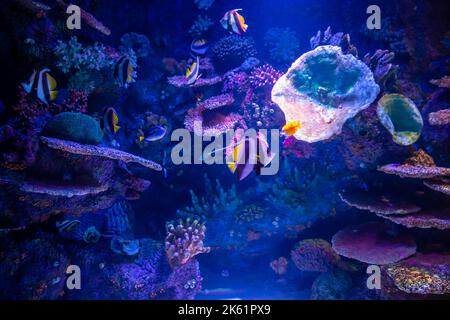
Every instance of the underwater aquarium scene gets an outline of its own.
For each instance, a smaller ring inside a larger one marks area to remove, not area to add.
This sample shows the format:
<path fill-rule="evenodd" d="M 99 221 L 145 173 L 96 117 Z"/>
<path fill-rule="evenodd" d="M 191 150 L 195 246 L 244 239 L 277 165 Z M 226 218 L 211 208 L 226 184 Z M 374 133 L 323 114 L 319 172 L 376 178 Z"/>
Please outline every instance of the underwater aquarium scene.
<path fill-rule="evenodd" d="M 3 74 L 0 89 L 0 300 L 171 300 L 184 306 L 177 314 L 213 317 L 214 310 L 196 306 L 228 300 L 222 315 L 271 315 L 271 300 L 343 300 L 450 300 L 450 2 L 433 0 L 146 0 L 7 0 L 0 3 L 0 58 Z M 255 301 L 250 309 L 244 301 Z"/>

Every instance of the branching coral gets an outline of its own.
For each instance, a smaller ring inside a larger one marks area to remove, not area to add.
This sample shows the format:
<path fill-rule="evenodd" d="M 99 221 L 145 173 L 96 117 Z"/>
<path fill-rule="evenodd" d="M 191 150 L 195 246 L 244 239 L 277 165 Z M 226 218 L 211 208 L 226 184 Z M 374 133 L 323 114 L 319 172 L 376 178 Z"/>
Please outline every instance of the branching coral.
<path fill-rule="evenodd" d="M 323 33 L 319 30 L 316 35 L 311 38 L 310 41 L 311 48 L 314 49 L 320 46 L 326 45 L 335 46 L 339 46 L 344 54 L 351 54 L 357 57 L 358 55 L 358 51 L 356 47 L 352 43 L 351 45 L 350 35 L 342 32 L 339 32 L 333 35 L 329 26 Z"/>
<path fill-rule="evenodd" d="M 268 49 L 270 53 L 270 56 L 274 61 L 282 63 L 290 63 L 295 60 L 299 53 L 299 41 L 296 32 L 288 28 L 270 28 L 266 33 L 264 38 L 265 44 Z"/>
<path fill-rule="evenodd" d="M 115 50 L 106 47 L 102 44 L 96 43 L 90 46 L 85 46 L 78 42 L 77 37 L 73 37 L 67 42 L 59 41 L 55 48 L 55 54 L 57 58 L 57 65 L 64 74 L 69 74 L 69 89 L 91 91 L 97 87 L 104 80 L 103 78 L 111 77 L 113 68 L 119 55 Z M 102 71 L 105 71 L 106 75 L 102 75 Z M 130 60 L 135 61 L 135 57 Z"/>
<path fill-rule="evenodd" d="M 199 218 L 193 217 L 189 217 L 184 220 L 173 221 L 166 224 L 166 231 L 167 233 L 165 241 L 165 245 L 166 255 L 170 265 L 174 267 L 186 264 L 191 259 L 195 256 L 202 253 L 208 253 L 211 249 L 208 247 L 204 247 L 203 243 L 205 236 L 206 229 L 205 222 L 200 221 Z"/>
<path fill-rule="evenodd" d="M 204 176 L 204 183 L 205 187 L 204 196 L 200 197 L 196 195 L 194 191 L 190 189 L 192 205 L 191 207 L 187 207 L 183 210 L 177 212 L 182 215 L 187 213 L 191 215 L 199 215 L 207 217 L 211 217 L 225 212 L 234 213 L 239 206 L 241 205 L 242 201 L 237 194 L 235 185 L 233 185 L 227 190 L 223 187 L 218 179 L 215 180 L 215 188 L 206 173 Z"/>
<path fill-rule="evenodd" d="M 271 88 L 282 75 L 282 73 L 274 68 L 268 64 L 263 65 L 255 68 L 250 74 L 248 80 L 253 89 L 264 87 L 268 88 L 267 87 Z"/>
<path fill-rule="evenodd" d="M 194 37 L 200 37 L 205 35 L 213 24 L 214 24 L 212 20 L 206 15 L 205 16 L 199 15 L 192 26 L 191 27 L 189 31 L 189 34 Z"/>

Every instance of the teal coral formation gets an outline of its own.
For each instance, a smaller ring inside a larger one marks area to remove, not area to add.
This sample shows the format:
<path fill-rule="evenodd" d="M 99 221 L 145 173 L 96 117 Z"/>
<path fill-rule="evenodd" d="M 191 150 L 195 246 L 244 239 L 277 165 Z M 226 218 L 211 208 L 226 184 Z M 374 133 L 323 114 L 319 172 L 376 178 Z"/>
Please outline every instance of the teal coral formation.
<path fill-rule="evenodd" d="M 120 40 L 121 44 L 119 50 L 124 54 L 130 55 L 134 54 L 137 58 L 145 57 L 152 53 L 152 49 L 148 37 L 142 34 L 134 33 L 136 32 L 132 32 L 123 35 Z"/>
<path fill-rule="evenodd" d="M 60 41 L 57 44 L 54 51 L 57 59 L 56 66 L 64 73 L 69 75 L 69 89 L 91 92 L 98 86 L 105 81 L 103 78 L 108 76 L 105 74 L 112 74 L 113 67 L 116 61 L 119 57 L 119 53 L 113 49 L 105 46 L 99 42 L 92 45 L 84 45 L 79 42 L 77 37 L 73 36 L 68 42 Z"/>
<path fill-rule="evenodd" d="M 101 142 L 103 135 L 97 120 L 85 114 L 72 112 L 64 112 L 55 116 L 48 122 L 44 128 L 43 134 L 50 137 L 73 141 L 76 142 L 90 144 L 97 144 Z"/>

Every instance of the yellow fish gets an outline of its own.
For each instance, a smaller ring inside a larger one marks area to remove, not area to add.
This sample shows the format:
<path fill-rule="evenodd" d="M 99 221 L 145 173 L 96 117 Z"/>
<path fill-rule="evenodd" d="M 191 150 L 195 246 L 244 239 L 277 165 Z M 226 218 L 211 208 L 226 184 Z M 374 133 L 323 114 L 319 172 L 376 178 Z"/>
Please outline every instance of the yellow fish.
<path fill-rule="evenodd" d="M 293 121 L 286 123 L 287 124 L 282 127 L 282 131 L 288 136 L 291 136 L 295 134 L 301 127 L 300 121 Z"/>

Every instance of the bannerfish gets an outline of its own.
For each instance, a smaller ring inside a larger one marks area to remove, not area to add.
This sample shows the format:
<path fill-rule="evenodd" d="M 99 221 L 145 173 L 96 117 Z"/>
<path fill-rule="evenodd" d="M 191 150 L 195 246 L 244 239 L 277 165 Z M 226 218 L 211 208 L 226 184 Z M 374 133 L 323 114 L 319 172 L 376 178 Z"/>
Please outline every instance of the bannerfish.
<path fill-rule="evenodd" d="M 199 79 L 201 75 L 199 73 L 200 68 L 199 67 L 199 57 L 197 57 L 195 62 L 192 63 L 191 67 L 186 70 L 186 75 L 187 83 L 188 85 L 192 85 Z"/>
<path fill-rule="evenodd" d="M 246 32 L 248 27 L 249 26 L 245 24 L 245 18 L 237 12 L 243 10 L 241 9 L 235 9 L 227 12 L 225 14 L 221 20 L 220 21 L 224 29 L 229 30 L 227 31 L 233 32 L 240 35 L 242 33 Z"/>
<path fill-rule="evenodd" d="M 51 69 L 45 68 L 38 72 L 34 69 L 33 73 L 29 79 L 28 83 L 22 83 L 23 88 L 27 93 L 35 96 L 39 99 L 44 103 L 47 104 L 51 101 L 53 101 L 57 98 L 58 92 L 56 89 L 57 84 L 55 79 L 49 74 L 50 70 Z"/>
<path fill-rule="evenodd" d="M 190 48 L 191 52 L 191 56 L 194 58 L 199 57 L 204 57 L 209 48 L 205 39 L 194 39 L 191 44 Z"/>
<path fill-rule="evenodd" d="M 286 136 L 291 136 L 295 134 L 301 127 L 300 121 L 292 121 L 290 122 L 285 124 L 282 128 L 282 130 Z"/>
<path fill-rule="evenodd" d="M 80 221 L 78 220 L 62 220 L 64 221 L 60 221 L 56 222 L 56 228 L 57 228 L 59 232 L 70 232 L 76 225 L 80 224 Z"/>
<path fill-rule="evenodd" d="M 132 81 L 133 69 L 133 65 L 130 59 L 126 56 L 122 56 L 116 63 L 114 70 L 114 77 L 118 83 L 122 86 L 127 87 L 129 83 L 133 82 Z"/>
<path fill-rule="evenodd" d="M 139 136 L 139 140 L 140 142 L 145 141 L 150 142 L 157 141 L 163 138 L 166 134 L 167 130 L 165 127 L 161 126 L 154 126 L 150 128 L 144 133 L 143 131 Z"/>
<path fill-rule="evenodd" d="M 257 133 L 256 137 L 252 137 L 246 136 L 235 144 L 232 148 L 231 160 L 227 157 L 227 161 L 232 160 L 228 163 L 228 167 L 233 174 L 235 174 L 239 181 L 243 180 L 256 170 L 256 174 L 260 174 L 260 169 L 266 166 L 271 162 L 275 155 L 271 151 L 264 135 L 260 133 Z"/>
<path fill-rule="evenodd" d="M 120 128 L 118 124 L 119 120 L 117 113 L 115 109 L 111 107 L 105 108 L 102 114 L 100 120 L 100 126 L 102 130 L 108 129 L 111 133 L 116 134 Z"/>

